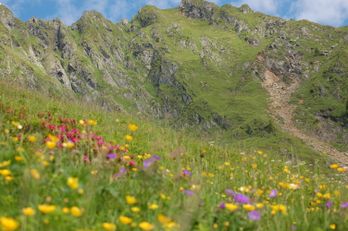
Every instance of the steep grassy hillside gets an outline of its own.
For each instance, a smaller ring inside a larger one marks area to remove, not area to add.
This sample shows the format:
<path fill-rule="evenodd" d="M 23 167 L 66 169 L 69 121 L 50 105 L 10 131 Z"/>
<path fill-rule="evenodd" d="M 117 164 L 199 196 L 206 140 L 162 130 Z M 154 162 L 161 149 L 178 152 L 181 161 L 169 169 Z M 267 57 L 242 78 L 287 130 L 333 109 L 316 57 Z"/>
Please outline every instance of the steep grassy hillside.
<path fill-rule="evenodd" d="M 331 229 L 344 230 L 348 227 L 347 213 L 348 187 L 342 183 L 346 169 L 335 164 L 327 165 L 309 164 L 294 157 L 290 160 L 286 157 L 282 158 L 279 153 L 266 149 L 262 150 L 223 148 L 203 140 L 198 140 L 187 132 L 175 132 L 160 124 L 133 117 L 127 114 L 102 112 L 96 108 L 49 99 L 45 96 L 1 83 L 0 108 L 0 152 L 0 227 L 4 230 L 98 230 L 142 230 L 311 230 L 327 230 Z"/>

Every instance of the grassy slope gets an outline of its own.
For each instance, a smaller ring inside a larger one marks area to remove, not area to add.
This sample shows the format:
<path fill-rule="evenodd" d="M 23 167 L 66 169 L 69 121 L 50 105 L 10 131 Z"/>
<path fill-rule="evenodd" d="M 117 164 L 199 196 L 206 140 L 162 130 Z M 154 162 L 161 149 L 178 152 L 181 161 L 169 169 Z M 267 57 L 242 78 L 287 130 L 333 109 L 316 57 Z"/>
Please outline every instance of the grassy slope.
<path fill-rule="evenodd" d="M 326 229 L 331 224 L 336 224 L 339 230 L 344 230 L 348 225 L 344 210 L 338 208 L 340 203 L 347 200 L 347 188 L 340 182 L 342 175 L 327 173 L 320 168 L 294 159 L 288 162 L 271 150 L 266 149 L 258 153 L 249 149 L 241 150 L 212 146 L 203 140 L 198 141 L 187 132 L 176 132 L 161 125 L 125 114 L 103 112 L 95 108 L 64 102 L 20 89 L 1 83 L 0 156 L 1 170 L 7 169 L 11 171 L 10 180 L 3 171 L 0 177 L 0 217 L 5 216 L 15 218 L 23 230 L 74 230 L 79 229 L 102 230 L 102 222 L 115 223 L 120 230 L 137 230 L 140 222 L 147 221 L 156 226 L 156 231 L 174 224 L 167 221 L 158 221 L 157 216 L 163 214 L 172 218 L 178 230 L 210 230 L 214 227 L 219 230 L 238 230 L 242 227 L 248 230 L 287 230 L 294 225 L 300 230 Z M 91 139 L 84 138 L 71 150 L 56 148 L 48 150 L 44 143 L 47 135 L 51 132 L 40 125 L 44 117 L 37 117 L 38 112 L 50 112 L 53 119 L 49 123 L 59 123 L 57 118 L 94 119 L 98 121 L 98 126 L 85 128 L 80 125 L 74 125 L 79 129 L 102 135 L 107 142 L 125 145 L 124 135 L 129 133 L 126 125 L 131 122 L 136 123 L 141 127 L 133 134 L 134 140 L 129 143 L 129 153 L 121 155 L 126 159 L 118 161 L 106 161 L 104 149 L 95 147 Z M 227 188 L 243 193 L 252 198 L 252 204 L 262 203 L 264 208 L 256 209 L 263 214 L 259 222 L 248 221 L 246 209 L 241 206 L 234 212 L 217 208 L 221 202 L 235 203 L 223 193 Z M 162 159 L 149 169 L 142 169 L 142 161 L 138 156 L 145 153 L 158 154 Z M 136 166 L 126 175 L 118 179 L 110 178 L 123 166 L 128 166 L 128 160 L 125 156 L 129 156 L 136 162 Z M 52 204 L 56 206 L 55 212 L 44 216 L 37 209 L 39 204 Z M 61 212 L 64 207 L 69 208 L 75 206 L 84 211 L 80 218 Z M 73 190 L 66 185 L 68 177 L 78 177 L 80 190 Z M 23 207 L 33 207 L 36 211 L 36 216 L 26 218 L 20 213 Z M 121 214 L 133 218 L 132 225 L 124 225 L 117 219 Z M 134 205 L 127 205 L 124 198 L 128 195 L 135 196 L 138 202 Z M 83 162 L 83 155 L 90 154 L 92 149 L 96 153 L 89 164 Z M 288 210 L 271 215 L 272 210 L 276 210 L 275 205 L 284 205 Z M 280 194 L 275 199 L 269 199 L 268 195 L 271 189 L 277 189 Z M 29 135 L 35 135 L 38 141 L 30 144 L 27 139 Z M 325 203 L 330 199 L 335 209 L 325 209 Z M 12 124 L 13 120 L 24 126 L 20 131 Z M 192 176 L 182 177 L 183 169 L 191 171 Z M 160 207 L 154 211 L 147 207 L 152 202 Z M 133 212 L 130 207 L 139 207 L 141 212 Z M 326 198 L 319 195 L 315 196 L 315 190 L 319 190 Z M 38 170 L 40 178 L 34 173 L 33 169 Z M 4 162 L 8 160 L 12 161 L 8 167 Z M 16 142 L 12 137 L 23 137 Z M 184 193 L 195 193 L 190 197 Z M 290 187 L 300 187 L 296 191 Z M 331 174 L 330 180 L 326 174 Z"/>
<path fill-rule="evenodd" d="M 217 143 L 245 149 L 257 147 L 267 147 L 288 156 L 297 156 L 310 161 L 322 158 L 307 147 L 301 142 L 283 133 L 272 123 L 267 111 L 267 95 L 259 80 L 250 76 L 243 68 L 245 63 L 252 63 L 258 53 L 264 49 L 269 43 L 269 39 L 262 39 L 259 47 L 251 47 L 234 32 L 217 26 L 213 26 L 202 20 L 185 18 L 177 9 L 156 11 L 158 18 L 156 23 L 141 30 L 150 36 L 154 30 L 164 35 L 159 46 L 167 46 L 169 51 L 165 56 L 180 67 L 176 78 L 183 83 L 193 97 L 193 104 L 192 108 L 202 114 L 206 113 L 200 106 L 202 102 L 207 104 L 210 109 L 231 121 L 231 128 L 227 131 L 211 131 L 208 139 L 213 140 Z M 220 60 L 216 62 L 209 60 L 206 65 L 202 65 L 202 61 L 198 53 L 202 48 L 201 41 L 204 37 L 214 42 L 216 47 L 224 47 L 224 52 L 212 51 L 217 53 Z M 230 11 L 247 21 L 252 26 L 260 21 L 262 16 L 258 14 L 246 15 L 240 15 L 233 6 Z M 186 38 L 194 45 L 198 51 L 179 46 L 179 41 Z M 175 22 L 179 32 L 173 36 L 168 35 L 167 30 L 172 27 Z M 269 134 L 266 130 L 269 125 L 275 129 Z M 203 82 L 208 87 L 202 87 Z"/>
<path fill-rule="evenodd" d="M 322 28 L 311 31 L 315 39 L 311 40 L 301 40 L 303 52 L 305 60 L 311 63 L 319 63 L 319 70 L 311 73 L 311 77 L 303 82 L 294 97 L 293 103 L 298 104 L 297 116 L 300 126 L 308 131 L 315 131 L 322 125 L 318 119 L 317 115 L 324 114 L 330 118 L 328 119 L 342 129 L 336 129 L 335 132 L 338 137 L 330 142 L 336 147 L 342 150 L 347 150 L 347 141 L 345 139 L 347 132 L 347 110 L 346 106 L 348 98 L 348 82 L 346 76 L 348 69 L 345 61 L 348 57 L 348 53 L 347 42 L 342 39 L 344 28 L 338 29 L 327 27 Z M 293 27 L 306 26 L 310 28 L 315 25 L 306 21 L 294 22 Z M 324 56 L 316 54 L 315 50 L 320 51 L 330 51 L 330 56 Z M 302 104 L 297 103 L 301 100 Z"/>

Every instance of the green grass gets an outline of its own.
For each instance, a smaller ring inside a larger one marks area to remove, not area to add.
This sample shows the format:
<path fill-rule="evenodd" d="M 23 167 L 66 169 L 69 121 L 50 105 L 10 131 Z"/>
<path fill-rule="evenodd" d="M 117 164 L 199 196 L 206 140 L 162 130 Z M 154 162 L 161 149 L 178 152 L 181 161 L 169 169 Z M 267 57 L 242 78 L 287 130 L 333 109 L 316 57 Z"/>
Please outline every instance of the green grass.
<path fill-rule="evenodd" d="M 5 228 L 4 217 L 15 219 L 21 230 L 102 230 L 105 222 L 117 225 L 118 230 L 140 230 L 139 225 L 143 220 L 154 226 L 154 230 L 168 230 L 170 225 L 176 226 L 171 230 L 290 230 L 293 226 L 300 230 L 326 230 L 335 223 L 337 230 L 344 230 L 348 227 L 347 210 L 339 207 L 341 203 L 347 201 L 348 189 L 345 183 L 341 183 L 344 175 L 317 164 L 309 164 L 293 156 L 280 155 L 268 145 L 258 151 L 252 148 L 259 140 L 250 141 L 243 144 L 226 147 L 196 138 L 191 133 L 175 131 L 161 124 L 127 114 L 107 113 L 91 106 L 64 102 L 37 94 L 1 83 L 0 108 L 0 152 L 1 173 L 0 180 L 0 224 Z M 71 149 L 56 147 L 50 150 L 45 143 L 48 134 L 56 135 L 60 132 L 47 130 L 42 124 L 61 124 L 83 131 L 80 141 Z M 106 146 L 110 143 L 128 146 L 128 153 L 117 151 L 123 157 L 115 162 L 106 160 L 107 150 L 97 146 L 87 134 L 97 134 L 104 137 Z M 262 214 L 260 221 L 252 221 L 248 219 L 248 211 L 224 193 L 227 188 L 251 197 L 251 207 Z M 65 122 L 58 118 L 87 119 L 95 119 L 99 123 L 95 126 L 86 126 Z M 143 167 L 143 153 L 160 156 L 160 160 L 147 169 Z M 37 207 L 43 204 L 55 205 L 55 211 L 48 214 L 41 213 Z M 230 203 L 238 205 L 238 210 L 232 212 L 227 209 L 218 208 L 223 203 Z M 116 179 L 112 177 L 122 166 L 130 170 L 126 175 Z M 67 180 L 71 177 L 78 178 L 78 190 L 67 186 Z M 33 208 L 37 213 L 31 217 L 26 217 L 21 210 L 27 207 Z M 130 217 L 133 221 L 130 225 L 123 224 L 118 220 L 121 215 Z M 133 205 L 126 204 L 125 196 L 134 196 L 138 202 Z M 136 123 L 139 127 L 138 131 L 132 132 L 127 129 L 128 123 Z M 76 207 L 82 212 L 81 216 L 74 217 L 69 208 Z M 278 196 L 272 199 L 268 195 L 272 189 L 278 190 Z M 134 140 L 128 143 L 124 140 L 125 134 L 132 134 Z M 162 224 L 158 219 L 158 215 L 164 215 L 172 220 L 162 220 Z M 33 143 L 28 142 L 28 136 L 35 136 L 38 140 Z M 329 201 L 333 202 L 333 207 L 329 209 L 324 205 Z M 189 170 L 192 176 L 183 176 L 183 170 Z M 152 211 L 148 204 L 155 204 L 159 207 Z M 83 159 L 86 155 L 90 157 L 90 162 L 86 163 Z M 129 168 L 129 158 L 136 164 Z M 3 169 L 8 169 L 12 174 L 6 175 Z M 140 212 L 134 212 L 134 207 L 140 208 Z M 23 129 L 18 129 L 18 124 L 22 125 Z M 8 167 L 5 161 L 10 161 Z M 277 213 L 272 216 L 272 210 Z"/>

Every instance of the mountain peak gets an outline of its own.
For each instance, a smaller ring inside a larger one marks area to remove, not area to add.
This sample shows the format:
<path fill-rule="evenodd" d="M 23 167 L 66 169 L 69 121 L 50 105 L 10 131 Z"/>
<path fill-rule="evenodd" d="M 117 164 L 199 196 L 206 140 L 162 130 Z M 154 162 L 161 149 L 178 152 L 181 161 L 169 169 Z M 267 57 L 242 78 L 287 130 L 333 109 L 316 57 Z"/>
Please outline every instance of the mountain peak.
<path fill-rule="evenodd" d="M 82 17 L 104 17 L 101 13 L 95 10 L 87 10 L 86 12 L 85 10 Z"/>
<path fill-rule="evenodd" d="M 219 8 L 216 4 L 207 1 L 201 0 L 182 0 L 179 8 L 186 16 L 194 18 L 210 18 L 214 11 L 215 10 Z"/>
<path fill-rule="evenodd" d="M 244 13 L 245 14 L 253 12 L 253 11 L 248 4 L 244 4 L 240 6 L 240 11 Z"/>

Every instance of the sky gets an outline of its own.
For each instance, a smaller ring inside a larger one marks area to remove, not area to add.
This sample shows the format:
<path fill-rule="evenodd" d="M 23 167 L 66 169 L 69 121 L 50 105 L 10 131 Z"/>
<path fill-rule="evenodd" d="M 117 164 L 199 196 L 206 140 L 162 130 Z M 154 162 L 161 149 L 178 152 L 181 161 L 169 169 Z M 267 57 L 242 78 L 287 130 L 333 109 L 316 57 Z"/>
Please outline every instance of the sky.
<path fill-rule="evenodd" d="M 33 17 L 44 19 L 50 19 L 59 18 L 69 25 L 77 21 L 86 10 L 95 10 L 102 13 L 105 17 L 115 22 L 117 22 L 125 18 L 130 19 L 135 15 L 140 8 L 146 5 L 154 5 L 160 8 L 170 8 L 178 6 L 181 0 L 0 0 L 0 2 L 10 8 L 15 14 L 19 18 L 25 21 Z M 246 3 L 253 9 L 264 13 L 289 19 L 305 19 L 326 25 L 337 26 L 348 26 L 348 0 L 209 0 L 219 5 L 230 4 L 237 6 Z"/>

